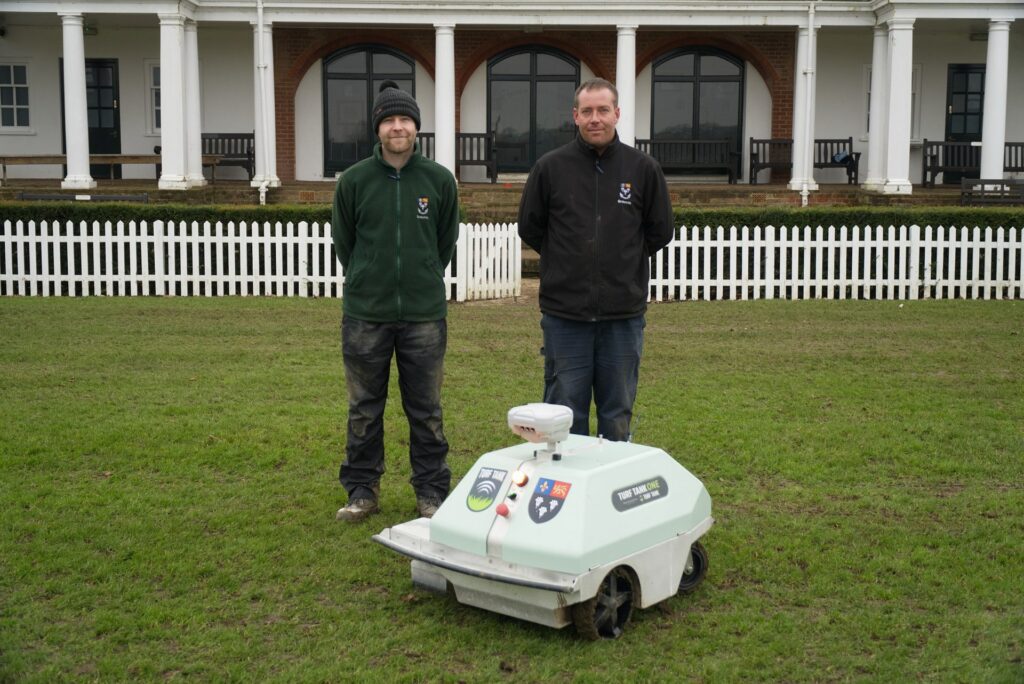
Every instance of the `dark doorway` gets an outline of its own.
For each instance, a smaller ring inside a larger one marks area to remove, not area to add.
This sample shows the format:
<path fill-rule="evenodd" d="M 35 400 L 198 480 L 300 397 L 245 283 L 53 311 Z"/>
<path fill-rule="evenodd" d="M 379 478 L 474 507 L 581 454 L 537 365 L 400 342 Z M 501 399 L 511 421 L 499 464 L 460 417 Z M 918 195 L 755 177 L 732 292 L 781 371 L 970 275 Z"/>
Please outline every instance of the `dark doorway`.
<path fill-rule="evenodd" d="M 975 142 L 981 141 L 982 133 L 985 73 L 985 64 L 950 64 L 948 68 L 946 129 L 945 136 L 946 141 Z M 943 172 L 943 184 L 959 184 L 962 177 L 977 178 L 980 173 Z M 981 149 L 980 145 L 968 149 L 966 164 L 980 167 Z"/>
<path fill-rule="evenodd" d="M 579 62 L 563 53 L 543 48 L 519 48 L 497 56 L 488 62 L 488 120 L 495 135 L 498 172 L 527 172 L 543 154 L 572 140 L 575 134 L 572 110 L 575 90 L 579 84 Z"/>
<path fill-rule="evenodd" d="M 89 154 L 121 154 L 121 133 L 120 129 L 118 63 L 113 59 L 86 59 L 85 64 L 86 92 L 89 145 Z M 90 165 L 90 173 L 93 179 L 121 179 L 121 165 Z M 65 120 L 63 60 L 60 59 L 62 121 L 63 129 Z M 62 131 L 62 150 L 66 153 L 66 134 Z"/>
<path fill-rule="evenodd" d="M 324 59 L 323 64 L 324 138 L 324 177 L 331 177 L 360 160 L 370 156 L 377 139 L 376 131 L 371 130 L 371 109 L 380 84 L 386 80 L 392 80 L 403 90 L 415 96 L 414 85 L 414 61 L 398 52 L 380 46 L 361 46 L 340 51 Z"/>

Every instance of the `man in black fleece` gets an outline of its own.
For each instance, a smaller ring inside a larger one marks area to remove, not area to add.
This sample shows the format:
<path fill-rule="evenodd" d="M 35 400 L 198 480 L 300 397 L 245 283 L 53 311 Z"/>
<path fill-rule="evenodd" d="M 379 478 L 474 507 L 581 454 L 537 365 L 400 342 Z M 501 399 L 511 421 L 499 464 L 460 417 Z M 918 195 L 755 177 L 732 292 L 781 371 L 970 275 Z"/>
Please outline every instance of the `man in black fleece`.
<path fill-rule="evenodd" d="M 619 118 L 618 95 L 614 85 L 603 79 L 591 79 L 577 88 L 572 117 L 579 131 L 574 141 L 543 156 L 532 169 L 519 204 L 519 236 L 540 255 L 540 302 L 545 359 L 544 402 L 569 406 L 574 412 L 573 434 L 588 434 L 591 397 L 597 408 L 597 434 L 616 441 L 628 441 L 636 392 L 649 286 L 649 258 L 669 242 L 673 235 L 672 208 L 664 176 L 656 160 L 619 141 L 615 128 Z"/>

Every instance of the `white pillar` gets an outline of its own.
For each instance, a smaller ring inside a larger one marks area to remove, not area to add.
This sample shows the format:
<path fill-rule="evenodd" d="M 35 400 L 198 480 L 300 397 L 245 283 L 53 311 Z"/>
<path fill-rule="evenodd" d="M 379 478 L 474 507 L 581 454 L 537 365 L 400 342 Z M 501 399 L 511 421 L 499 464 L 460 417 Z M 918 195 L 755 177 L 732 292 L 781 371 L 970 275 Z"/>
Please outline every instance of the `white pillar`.
<path fill-rule="evenodd" d="M 886 179 L 881 191 L 886 194 L 910 194 L 912 190 L 909 174 L 910 146 L 912 117 L 913 19 L 894 19 L 889 21 L 889 90 L 887 97 Z"/>
<path fill-rule="evenodd" d="M 888 64 L 888 29 L 883 25 L 876 25 L 874 29 L 870 91 L 869 134 L 867 179 L 862 184 L 865 189 L 880 190 L 886 177 L 885 168 L 886 112 L 886 99 Z"/>
<path fill-rule="evenodd" d="M 281 183 L 277 173 L 276 158 L 276 100 L 273 39 L 273 27 L 271 23 L 265 21 L 264 28 L 264 40 L 263 44 L 264 52 L 264 99 L 266 103 L 266 123 L 267 127 L 265 131 L 266 159 L 266 176 L 269 187 L 279 187 Z"/>
<path fill-rule="evenodd" d="M 619 96 L 620 118 L 617 125 L 617 132 L 622 143 L 632 146 L 635 144 L 636 78 L 636 25 L 619 25 L 617 29 L 616 86 Z"/>
<path fill-rule="evenodd" d="M 989 25 L 983 110 L 982 147 L 980 177 L 984 179 L 1003 179 L 1006 132 L 1007 97 L 1010 25 L 1012 19 L 993 19 Z"/>
<path fill-rule="evenodd" d="M 817 27 L 815 23 L 814 12 L 812 3 L 808 21 L 807 56 L 806 67 L 804 76 L 807 82 L 806 89 L 806 111 L 804 123 L 805 127 L 803 152 L 804 158 L 803 167 L 805 172 L 807 190 L 818 190 L 818 185 L 814 178 L 814 148 L 816 113 L 816 97 Z"/>
<path fill-rule="evenodd" d="M 269 188 L 281 186 L 276 171 L 276 131 L 275 127 L 276 113 L 276 105 L 273 76 L 273 47 L 272 28 L 269 23 L 262 23 L 262 36 L 260 31 L 261 21 L 253 24 L 254 38 L 253 62 L 254 66 L 255 126 L 255 169 L 251 185 L 256 188 L 266 182 Z"/>
<path fill-rule="evenodd" d="M 185 133 L 186 111 L 184 93 L 184 17 L 176 14 L 160 14 L 159 18 L 160 24 L 161 134 L 161 155 L 162 173 L 158 183 L 159 189 L 187 189 L 188 185 L 185 174 L 186 146 Z"/>
<path fill-rule="evenodd" d="M 807 68 L 808 44 L 808 27 L 799 27 L 797 37 L 794 80 L 794 97 L 792 113 L 792 176 L 788 187 L 792 190 L 801 190 L 806 180 L 806 169 L 804 169 L 807 102 L 807 84 L 804 73 Z"/>
<path fill-rule="evenodd" d="M 201 134 L 202 130 L 201 117 L 201 92 L 199 78 L 197 27 L 194 21 L 187 21 L 184 26 L 185 34 L 185 63 L 184 82 L 186 113 L 185 143 L 186 147 L 186 180 L 189 187 L 197 187 L 207 185 L 203 175 Z"/>
<path fill-rule="evenodd" d="M 435 144 L 434 149 L 435 161 L 451 171 L 454 176 L 456 169 L 455 76 L 454 24 L 435 24 Z"/>
<path fill-rule="evenodd" d="M 61 14 L 63 37 L 63 59 L 65 130 L 65 143 L 67 167 L 67 174 L 60 187 L 68 189 L 87 189 L 96 187 L 96 182 L 91 176 L 89 162 L 88 113 L 86 95 L 85 60 L 83 22 L 83 16 L 79 14 Z"/>

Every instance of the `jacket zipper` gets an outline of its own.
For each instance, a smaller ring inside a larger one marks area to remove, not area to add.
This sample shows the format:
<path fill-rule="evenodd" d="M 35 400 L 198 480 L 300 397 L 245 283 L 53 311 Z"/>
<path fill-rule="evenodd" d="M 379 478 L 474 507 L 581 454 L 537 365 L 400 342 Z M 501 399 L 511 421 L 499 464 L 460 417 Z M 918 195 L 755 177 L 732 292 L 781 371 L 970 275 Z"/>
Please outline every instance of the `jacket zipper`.
<path fill-rule="evenodd" d="M 593 294 L 591 322 L 598 321 L 600 295 L 599 290 L 601 278 L 599 272 L 599 245 L 601 217 L 600 198 L 599 188 L 600 178 L 603 173 L 600 166 L 600 156 L 595 160 L 594 173 L 595 184 L 594 189 L 594 204 L 595 210 L 592 277 L 592 286 L 591 290 Z"/>
<path fill-rule="evenodd" d="M 398 320 L 402 320 L 401 276 L 402 264 L 401 259 L 402 241 L 401 218 L 401 211 L 400 172 L 396 170 L 394 175 L 396 192 L 395 206 L 396 214 L 396 281 L 395 285 Z"/>

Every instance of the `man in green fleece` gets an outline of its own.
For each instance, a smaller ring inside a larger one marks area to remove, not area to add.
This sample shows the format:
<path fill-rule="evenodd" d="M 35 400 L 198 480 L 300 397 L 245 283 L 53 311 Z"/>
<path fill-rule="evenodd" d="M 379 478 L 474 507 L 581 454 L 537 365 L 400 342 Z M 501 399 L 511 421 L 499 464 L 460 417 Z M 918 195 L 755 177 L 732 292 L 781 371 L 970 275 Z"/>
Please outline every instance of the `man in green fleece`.
<path fill-rule="evenodd" d="M 445 268 L 452 258 L 458 233 L 458 202 L 456 181 L 446 168 L 420 155 L 416 138 L 421 123 L 418 103 L 391 81 L 383 82 L 372 110 L 372 123 L 379 140 L 372 155 L 346 170 L 336 185 L 331 227 L 336 254 L 344 270 L 342 347 L 349 402 L 346 453 L 338 476 L 348 495 L 348 503 L 336 513 L 339 520 L 358 522 L 379 511 L 379 483 L 385 469 L 383 420 L 392 356 L 396 357 L 403 408 L 409 423 L 409 453 L 418 514 L 430 518 L 449 492 L 451 475 L 446 459 L 449 448 L 444 432 L 440 398 L 447 338 Z"/>

